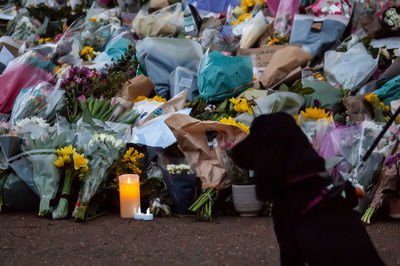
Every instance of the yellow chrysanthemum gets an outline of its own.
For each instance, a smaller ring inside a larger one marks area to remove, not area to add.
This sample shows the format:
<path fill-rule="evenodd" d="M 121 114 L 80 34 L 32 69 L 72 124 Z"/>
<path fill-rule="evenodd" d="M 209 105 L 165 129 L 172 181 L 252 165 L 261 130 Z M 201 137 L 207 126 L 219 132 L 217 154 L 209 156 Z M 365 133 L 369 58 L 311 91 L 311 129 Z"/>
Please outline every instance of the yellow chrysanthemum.
<path fill-rule="evenodd" d="M 161 97 L 157 95 L 155 97 L 151 98 L 150 98 L 143 96 L 139 96 L 133 101 L 135 102 L 144 101 L 142 100 L 152 101 L 156 101 L 162 103 L 160 102 L 164 102 L 168 101 L 166 99 Z"/>
<path fill-rule="evenodd" d="M 231 102 L 234 104 L 234 107 L 233 107 L 235 111 L 240 112 L 252 114 L 253 113 L 252 108 L 252 106 L 248 104 L 247 100 L 244 98 L 243 98 L 236 100 L 235 98 L 231 98 L 230 101 Z"/>
<path fill-rule="evenodd" d="M 75 170 L 79 170 L 81 168 L 87 167 L 88 160 L 84 158 L 84 154 L 79 154 L 75 152 L 73 154 L 74 168 Z"/>
<path fill-rule="evenodd" d="M 64 166 L 64 161 L 62 157 L 59 157 L 54 163 L 55 166 L 60 168 Z"/>
<path fill-rule="evenodd" d="M 301 111 L 301 113 L 304 117 L 306 119 L 317 120 L 325 118 L 328 119 L 332 117 L 332 114 L 326 110 L 315 107 L 313 108 L 306 108 L 305 112 L 303 111 Z"/>
<path fill-rule="evenodd" d="M 248 134 L 250 133 L 249 127 L 244 124 L 240 122 L 238 122 L 231 117 L 227 118 L 222 118 L 219 122 L 223 124 L 233 125 L 240 128 Z"/>

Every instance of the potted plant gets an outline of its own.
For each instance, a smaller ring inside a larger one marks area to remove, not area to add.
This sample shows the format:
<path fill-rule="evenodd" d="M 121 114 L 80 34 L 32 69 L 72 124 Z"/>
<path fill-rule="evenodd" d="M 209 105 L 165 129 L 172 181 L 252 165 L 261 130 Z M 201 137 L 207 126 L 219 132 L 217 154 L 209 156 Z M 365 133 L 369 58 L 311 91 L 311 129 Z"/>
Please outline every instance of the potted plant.
<path fill-rule="evenodd" d="M 397 153 L 397 154 L 390 156 L 387 160 L 385 164 L 390 170 L 394 165 L 396 170 L 396 174 L 394 175 L 394 179 L 392 179 L 392 187 L 384 190 L 383 193 L 389 196 L 389 212 L 390 217 L 397 219 L 400 219 L 400 153 Z"/>
<path fill-rule="evenodd" d="M 252 171 L 245 170 L 239 167 L 232 161 L 231 156 L 231 150 L 234 145 L 228 142 L 221 146 L 221 147 L 225 152 L 223 159 L 227 173 L 233 181 L 232 190 L 232 194 L 234 207 L 241 217 L 250 217 L 257 216 L 264 206 L 264 202 L 258 200 L 256 196 L 256 192 L 253 174 Z"/>

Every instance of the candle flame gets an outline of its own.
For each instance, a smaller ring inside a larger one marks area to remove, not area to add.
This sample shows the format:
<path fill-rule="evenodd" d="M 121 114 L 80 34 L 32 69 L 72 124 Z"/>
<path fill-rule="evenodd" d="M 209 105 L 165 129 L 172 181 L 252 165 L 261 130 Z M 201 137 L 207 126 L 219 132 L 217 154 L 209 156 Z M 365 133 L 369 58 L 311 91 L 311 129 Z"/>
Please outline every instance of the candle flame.
<path fill-rule="evenodd" d="M 128 183 L 132 183 L 130 181 L 130 178 L 128 178 Z"/>

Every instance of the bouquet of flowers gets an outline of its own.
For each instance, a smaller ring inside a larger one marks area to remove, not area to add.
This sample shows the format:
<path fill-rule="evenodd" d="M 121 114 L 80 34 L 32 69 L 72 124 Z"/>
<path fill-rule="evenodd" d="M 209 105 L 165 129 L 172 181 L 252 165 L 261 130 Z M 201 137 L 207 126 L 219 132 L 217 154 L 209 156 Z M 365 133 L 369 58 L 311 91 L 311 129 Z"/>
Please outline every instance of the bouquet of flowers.
<path fill-rule="evenodd" d="M 394 6 L 389 8 L 383 13 L 382 19 L 384 23 L 392 32 L 396 32 L 400 30 L 400 7 L 396 7 Z"/>
<path fill-rule="evenodd" d="M 89 170 L 88 165 L 88 160 L 84 158 L 84 154 L 77 153 L 75 148 L 71 145 L 57 150 L 58 159 L 54 161 L 54 165 L 65 170 L 65 176 L 60 200 L 56 209 L 53 213 L 53 219 L 60 219 L 65 218 L 68 214 L 68 198 L 70 193 L 72 181 L 76 178 L 84 179 L 85 173 Z"/>
<path fill-rule="evenodd" d="M 28 127 L 34 126 L 31 129 L 35 131 L 41 128 L 42 134 L 28 136 L 23 147 L 23 152 L 9 159 L 9 165 L 24 182 L 40 197 L 39 216 L 50 216 L 52 209 L 50 206 L 50 202 L 56 195 L 58 190 L 61 174 L 59 170 L 51 162 L 57 159 L 56 148 L 62 145 L 66 140 L 66 133 L 59 133 L 51 128 L 49 126 L 39 119 L 40 123 L 31 125 L 32 121 L 27 120 L 19 123 L 17 121 L 17 127 L 20 128 L 29 135 Z"/>
<path fill-rule="evenodd" d="M 85 220 L 86 211 L 89 205 L 91 198 L 101 189 L 101 185 L 106 181 L 108 169 L 113 165 L 114 161 L 120 158 L 120 157 L 125 145 L 121 140 L 117 140 L 114 136 L 106 134 L 95 134 L 85 148 L 86 154 L 90 160 L 88 165 L 91 170 L 88 175 L 84 177 L 82 185 L 74 212 L 74 216 L 77 221 L 81 221 Z"/>

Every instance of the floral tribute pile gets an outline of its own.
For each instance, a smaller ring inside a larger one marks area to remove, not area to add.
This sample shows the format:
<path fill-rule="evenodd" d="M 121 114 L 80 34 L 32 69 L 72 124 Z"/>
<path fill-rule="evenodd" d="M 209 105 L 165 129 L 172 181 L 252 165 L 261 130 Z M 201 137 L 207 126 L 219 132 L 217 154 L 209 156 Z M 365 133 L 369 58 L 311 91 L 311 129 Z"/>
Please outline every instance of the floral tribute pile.
<path fill-rule="evenodd" d="M 210 222 L 216 211 L 225 211 L 232 207 L 231 186 L 255 184 L 251 173 L 236 166 L 230 158 L 231 148 L 249 134 L 252 122 L 257 116 L 283 111 L 291 115 L 320 156 L 326 160 L 327 173 L 334 184 L 340 184 L 351 177 L 367 151 L 400 105 L 400 1 L 320 0 L 270 0 L 98 1 L 46 1 L 27 0 L 10 3 L 0 8 L 1 18 L 8 18 L 7 25 L 0 29 L 0 75 L 0 208 L 37 211 L 39 216 L 55 219 L 73 218 L 81 223 L 109 211 L 119 211 L 119 175 L 135 174 L 140 176 L 141 210 L 150 210 L 156 216 L 191 214 Z M 400 202 L 399 139 L 400 118 L 397 117 L 377 146 L 362 169 L 358 169 L 356 181 L 366 195 L 356 208 L 368 224 L 379 209 Z M 267 211 L 270 205 L 262 203 Z"/>

